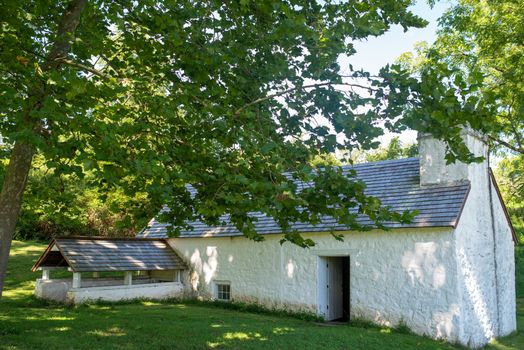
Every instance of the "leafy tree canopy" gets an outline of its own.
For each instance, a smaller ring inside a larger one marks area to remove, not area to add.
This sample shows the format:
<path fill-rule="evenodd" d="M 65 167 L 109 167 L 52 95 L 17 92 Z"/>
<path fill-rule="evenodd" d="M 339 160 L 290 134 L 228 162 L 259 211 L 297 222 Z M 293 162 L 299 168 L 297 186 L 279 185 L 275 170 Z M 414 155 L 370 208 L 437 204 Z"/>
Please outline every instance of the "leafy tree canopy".
<path fill-rule="evenodd" d="M 430 46 L 421 43 L 416 49 L 416 54 L 405 54 L 400 61 L 402 68 L 410 70 L 414 81 L 403 90 L 410 91 L 409 118 L 416 129 L 425 130 L 445 139 L 455 146 L 461 127 L 468 125 L 487 134 L 496 146 L 503 150 L 524 154 L 524 43 L 524 2 L 519 0 L 460 0 L 449 9 L 439 21 L 440 28 L 436 42 Z M 456 147 L 451 152 L 460 157 L 466 154 L 464 147 Z M 452 154 L 449 159 L 454 159 Z"/>
<path fill-rule="evenodd" d="M 157 206 L 165 202 L 172 209 L 167 215 L 176 228 L 183 227 L 185 219 L 199 219 L 216 224 L 223 213 L 229 212 L 233 221 L 246 236 L 256 240 L 263 239 L 253 229 L 249 212 L 260 209 L 277 219 L 286 234 L 284 238 L 305 247 L 314 244 L 289 230 L 289 223 L 295 221 L 316 222 L 321 214 L 329 215 L 352 228 L 361 228 L 346 208 L 357 207 L 379 225 L 385 219 L 408 221 L 411 215 L 392 213 L 363 193 L 364 186 L 354 179 L 344 177 L 336 167 L 326 167 L 320 176 L 308 162 L 313 156 L 338 149 L 369 148 L 375 145 L 374 138 L 382 133 L 379 123 L 388 122 L 391 128 L 406 127 L 392 122 L 401 114 L 402 94 L 397 91 L 397 79 L 407 78 L 390 73 L 377 77 L 339 65 L 336 61 L 340 54 L 354 55 L 354 41 L 382 34 L 395 24 L 407 28 L 423 26 L 426 22 L 406 10 L 411 0 L 337 1 L 95 1 L 75 0 L 63 2 L 41 0 L 2 3 L 0 102 L 0 131 L 7 143 L 14 146 L 4 182 L 3 199 L 11 196 L 10 203 L 18 203 L 17 191 L 26 184 L 15 180 L 27 175 L 30 156 L 36 153 L 43 156 L 46 167 L 58 174 L 94 174 L 89 180 L 102 188 L 120 187 L 127 195 L 145 191 Z M 291 170 L 294 178 L 315 182 L 315 187 L 300 192 L 283 172 Z M 192 198 L 184 184 L 192 184 L 199 193 Z M 314 123 L 319 114 L 325 118 L 326 126 Z M 6 209 L 5 217 L 12 218 L 16 210 Z"/>

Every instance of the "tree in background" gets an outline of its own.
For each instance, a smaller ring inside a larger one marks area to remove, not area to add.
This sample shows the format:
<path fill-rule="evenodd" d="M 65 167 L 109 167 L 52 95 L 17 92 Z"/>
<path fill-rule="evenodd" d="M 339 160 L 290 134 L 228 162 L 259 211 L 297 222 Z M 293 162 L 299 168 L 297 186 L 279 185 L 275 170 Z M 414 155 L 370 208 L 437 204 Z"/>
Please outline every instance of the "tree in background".
<path fill-rule="evenodd" d="M 400 159 L 405 158 L 414 157 L 418 156 L 418 145 L 415 143 L 404 145 L 398 136 L 396 136 L 391 139 L 387 145 L 376 150 L 367 152 L 365 155 L 366 162 L 373 162 L 378 161 Z"/>
<path fill-rule="evenodd" d="M 388 143 L 372 150 L 355 150 L 350 153 L 349 157 L 353 163 L 363 163 L 406 158 L 418 156 L 418 143 L 411 143 L 405 144 L 401 141 L 399 136 L 394 136 Z"/>
<path fill-rule="evenodd" d="M 384 34 L 394 23 L 406 28 L 423 26 L 426 22 L 408 11 L 411 0 L 379 0 L 371 2 L 278 0 L 266 1 L 221 1 L 118 0 L 23 1 L 1 1 L 0 58 L 0 131 L 10 151 L 0 194 L 0 292 L 2 288 L 12 238 L 35 154 L 40 158 L 55 177 L 74 175 L 91 183 L 101 192 L 117 190 L 127 197 L 146 192 L 153 208 L 166 203 L 171 209 L 163 218 L 172 222 L 174 235 L 190 220 L 198 219 L 210 224 L 219 224 L 221 214 L 228 213 L 236 227 L 252 240 L 263 240 L 255 231 L 250 212 L 260 210 L 276 219 L 284 233 L 283 239 L 305 247 L 315 244 L 290 229 L 290 223 L 297 221 L 317 223 L 324 214 L 353 229 L 363 229 L 348 209 L 356 207 L 379 227 L 384 220 L 409 221 L 411 213 L 393 213 L 381 206 L 379 200 L 364 195 L 364 185 L 352 176 L 346 178 L 337 167 L 326 167 L 319 173 L 307 162 L 318 154 L 331 152 L 336 149 L 371 148 L 384 123 L 394 129 L 403 127 L 397 123 L 405 97 L 398 89 L 405 75 L 390 72 L 378 77 L 340 65 L 336 61 L 341 54 L 354 55 L 354 41 Z M 314 186 L 298 192 L 295 179 L 313 182 Z M 191 184 L 199 193 L 192 197 L 185 184 Z M 319 114 L 325 118 L 326 126 L 314 123 Z M 293 179 L 282 174 L 291 170 Z"/>
<path fill-rule="evenodd" d="M 400 66 L 411 73 L 412 82 L 402 89 L 410 92 L 410 102 L 405 106 L 415 129 L 430 132 L 437 136 L 446 134 L 445 129 L 460 131 L 461 126 L 470 126 L 488 135 L 491 142 L 491 152 L 504 159 L 498 164 L 497 177 L 514 224 L 522 235 L 524 194 L 522 187 L 524 170 L 524 2 L 519 0 L 460 0 L 440 18 L 437 40 L 431 46 L 421 42 L 415 49 L 415 53 L 406 53 L 399 60 Z M 453 138 L 453 131 L 443 138 Z"/>
<path fill-rule="evenodd" d="M 507 157 L 501 160 L 498 164 L 495 172 L 501 192 L 505 202 L 514 227 L 519 237 L 520 243 L 524 242 L 524 160 L 524 156 L 518 155 L 519 156 Z"/>
<path fill-rule="evenodd" d="M 56 236 L 79 235 L 90 235 L 116 237 L 123 236 L 134 236 L 139 229 L 145 226 L 151 217 L 156 214 L 156 208 L 151 206 L 147 193 L 137 193 L 133 196 L 125 195 L 119 188 L 115 188 L 111 191 L 100 191 L 89 182 L 92 176 L 88 174 L 82 179 L 73 174 L 54 176 L 53 171 L 41 166 L 42 161 L 39 156 L 33 161 L 35 165 L 30 172 L 15 235 L 16 239 L 36 239 L 47 240 Z"/>
<path fill-rule="evenodd" d="M 313 167 L 322 168 L 320 167 L 331 166 L 341 166 L 342 162 L 337 158 L 336 154 L 332 153 L 325 153 L 323 154 L 319 154 L 314 156 L 309 162 Z"/>
<path fill-rule="evenodd" d="M 519 0 L 495 0 L 491 1 L 460 0 L 439 19 L 439 28 L 437 40 L 430 46 L 421 42 L 415 49 L 415 54 L 409 53 L 403 55 L 400 60 L 401 67 L 412 72 L 413 81 L 411 86 L 402 90 L 411 92 L 411 101 L 407 106 L 415 129 L 445 135 L 445 128 L 460 130 L 461 126 L 468 125 L 487 134 L 496 147 L 501 147 L 511 152 L 524 154 L 524 43 L 524 2 Z M 455 137 L 451 131 L 445 138 L 450 139 Z"/>
<path fill-rule="evenodd" d="M 33 158 L 33 167 L 29 173 L 23 202 L 15 234 L 16 239 L 34 239 L 47 240 L 56 236 L 79 235 L 118 236 L 133 236 L 148 223 L 151 217 L 157 213 L 157 208 L 153 206 L 147 193 L 138 192 L 133 195 L 127 195 L 123 193 L 122 188 L 115 187 L 110 190 L 100 191 L 96 183 L 96 177 L 89 171 L 82 177 L 72 174 L 55 174 L 54 169 L 46 168 L 46 161 L 40 154 Z M 8 146 L 0 146 L 0 184 L 3 178 L 10 150 Z"/>

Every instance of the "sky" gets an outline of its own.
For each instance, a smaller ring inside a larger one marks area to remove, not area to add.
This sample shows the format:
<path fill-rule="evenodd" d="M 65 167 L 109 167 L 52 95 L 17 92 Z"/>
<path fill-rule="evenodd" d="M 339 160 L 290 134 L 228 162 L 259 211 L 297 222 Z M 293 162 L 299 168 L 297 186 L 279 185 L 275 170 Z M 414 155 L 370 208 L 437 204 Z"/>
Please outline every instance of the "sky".
<path fill-rule="evenodd" d="M 425 41 L 431 43 L 436 39 L 437 23 L 438 19 L 451 4 L 449 0 L 441 0 L 432 8 L 428 5 L 426 0 L 417 0 L 417 3 L 412 8 L 413 13 L 427 20 L 430 23 L 424 28 L 413 28 L 404 33 L 402 26 L 394 26 L 385 34 L 379 37 L 373 37 L 365 41 L 355 43 L 356 54 L 350 57 L 342 57 L 338 60 L 342 68 L 349 63 L 353 64 L 354 69 L 363 69 L 372 73 L 377 73 L 379 69 L 389 63 L 394 63 L 397 58 L 404 52 L 411 51 L 417 42 Z M 412 131 L 406 131 L 400 135 L 401 140 L 406 143 L 412 143 L 416 141 L 416 132 Z M 389 133 L 380 138 L 381 143 L 386 143 L 395 135 Z"/>

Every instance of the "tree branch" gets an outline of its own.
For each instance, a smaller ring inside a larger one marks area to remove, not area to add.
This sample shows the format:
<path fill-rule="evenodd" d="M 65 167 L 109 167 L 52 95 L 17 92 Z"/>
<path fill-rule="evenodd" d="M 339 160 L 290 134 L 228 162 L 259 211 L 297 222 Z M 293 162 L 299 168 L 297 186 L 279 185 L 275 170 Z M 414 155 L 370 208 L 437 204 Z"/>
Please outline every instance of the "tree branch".
<path fill-rule="evenodd" d="M 256 104 L 287 94 L 300 89 L 315 88 L 325 86 L 329 86 L 338 85 L 355 87 L 365 89 L 371 92 L 375 92 L 379 90 L 358 84 L 350 83 L 341 83 L 323 82 L 325 83 L 320 83 L 301 86 L 292 88 L 279 92 L 262 97 L 248 103 L 236 110 L 234 114 L 237 115 L 241 113 L 244 110 Z"/>
<path fill-rule="evenodd" d="M 113 64 L 109 58 L 104 55 L 100 54 L 100 56 L 107 64 L 110 67 L 115 71 L 120 78 L 124 78 L 120 70 Z"/>
<path fill-rule="evenodd" d="M 524 148 L 514 146 L 507 142 L 496 137 L 490 135 L 487 137 L 493 141 L 498 143 L 503 146 L 504 146 L 513 151 L 519 153 L 524 154 Z"/>
<path fill-rule="evenodd" d="M 513 113 L 512 113 L 514 102 L 515 104 L 515 96 L 513 93 L 512 97 L 510 105 L 509 103 L 508 119 L 510 126 L 510 127 L 514 134 L 515 140 L 518 146 L 518 147 L 522 149 L 523 145 L 521 137 L 516 125 L 514 124 L 518 122 L 518 118 L 514 117 Z"/>
<path fill-rule="evenodd" d="M 101 71 L 87 65 L 82 64 L 65 58 L 57 58 L 56 60 L 61 63 L 89 72 L 93 74 L 101 77 L 105 79 L 109 79 L 111 76 L 106 74 Z"/>

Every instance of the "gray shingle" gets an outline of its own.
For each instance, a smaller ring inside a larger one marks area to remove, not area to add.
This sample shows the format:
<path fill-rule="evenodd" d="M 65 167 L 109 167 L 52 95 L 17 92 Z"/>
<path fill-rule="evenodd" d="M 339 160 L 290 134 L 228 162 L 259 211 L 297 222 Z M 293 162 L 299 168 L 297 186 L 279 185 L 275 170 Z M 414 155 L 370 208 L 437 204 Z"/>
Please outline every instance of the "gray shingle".
<path fill-rule="evenodd" d="M 46 256 L 48 252 L 51 252 L 51 248 L 55 245 L 66 262 L 56 266 L 69 266 L 74 272 L 113 271 L 163 270 L 180 269 L 185 269 L 186 265 L 183 261 L 169 245 L 162 239 L 111 239 L 89 238 L 57 238 L 51 243 L 49 247 L 32 269 L 48 266 Z M 53 260 L 52 264 L 57 264 Z"/>
<path fill-rule="evenodd" d="M 366 194 L 380 198 L 384 206 L 389 206 L 393 211 L 416 210 L 420 211 L 411 224 L 402 224 L 387 221 L 384 225 L 391 228 L 444 227 L 455 227 L 458 221 L 470 187 L 469 181 L 444 186 L 420 186 L 419 163 L 418 158 L 408 158 L 406 159 L 376 162 L 342 167 L 345 172 L 355 170 L 358 178 L 366 184 Z M 237 236 L 242 234 L 234 226 L 229 223 L 228 214 L 220 217 L 227 225 L 212 227 L 197 221 L 189 223 L 194 229 L 182 231 L 180 237 Z M 313 225 L 306 223 L 295 223 L 292 227 L 300 232 L 325 232 L 333 230 L 338 231 L 348 230 L 346 226 L 337 224 L 333 218 L 324 217 L 321 224 Z M 281 229 L 273 219 L 258 212 L 251 214 L 259 220 L 255 224 L 257 232 L 261 234 L 270 234 L 281 233 Z M 167 228 L 168 224 L 152 219 L 146 228 L 137 235 L 137 237 L 167 237 Z M 359 215 L 357 221 L 361 224 L 372 225 L 371 219 L 363 215 Z M 312 185 L 307 183 L 299 183 L 299 187 L 306 188 Z"/>

